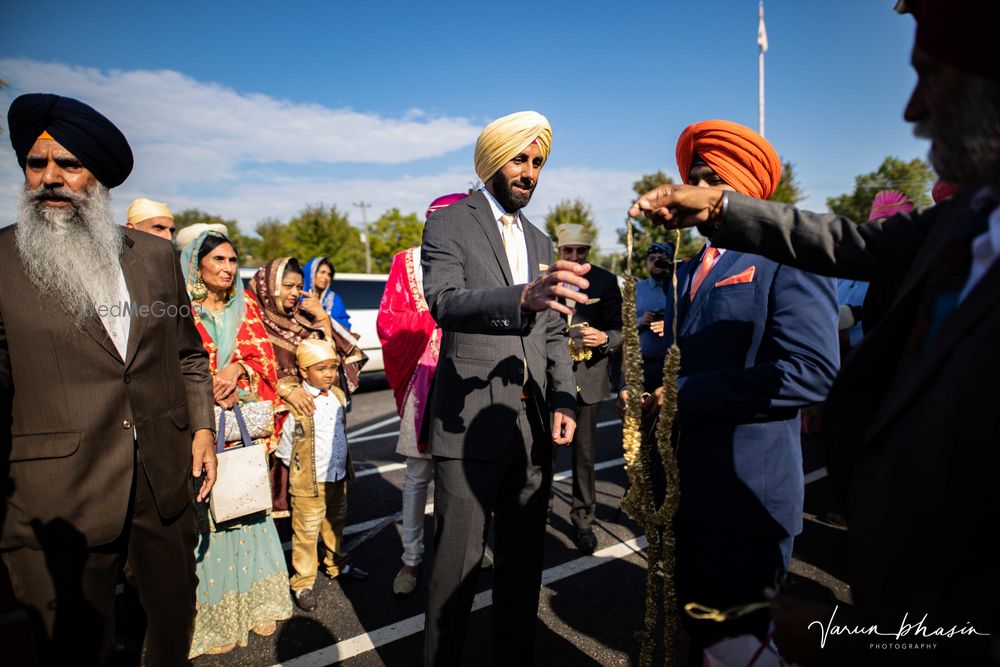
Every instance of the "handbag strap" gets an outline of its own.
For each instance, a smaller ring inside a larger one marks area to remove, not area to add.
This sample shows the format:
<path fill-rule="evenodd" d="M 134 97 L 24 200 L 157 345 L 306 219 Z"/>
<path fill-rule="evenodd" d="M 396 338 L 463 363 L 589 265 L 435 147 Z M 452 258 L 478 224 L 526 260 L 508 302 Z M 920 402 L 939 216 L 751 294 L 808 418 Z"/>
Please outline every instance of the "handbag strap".
<path fill-rule="evenodd" d="M 243 445 L 248 447 L 254 444 L 249 435 L 249 432 L 237 401 L 233 406 L 232 410 L 235 416 L 240 432 Z M 225 427 L 227 410 L 222 409 L 220 412 L 219 422 L 217 432 L 217 453 L 222 453 L 225 448 Z"/>

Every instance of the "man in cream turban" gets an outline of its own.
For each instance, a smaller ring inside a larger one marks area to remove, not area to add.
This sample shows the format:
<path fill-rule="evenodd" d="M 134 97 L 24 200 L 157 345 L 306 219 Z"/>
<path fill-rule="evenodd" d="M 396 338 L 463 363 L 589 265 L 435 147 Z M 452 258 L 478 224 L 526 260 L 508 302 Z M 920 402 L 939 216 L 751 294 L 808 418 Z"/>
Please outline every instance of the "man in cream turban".
<path fill-rule="evenodd" d="M 126 227 L 152 234 L 171 241 L 176 230 L 173 216 L 168 206 L 164 203 L 159 202 L 144 198 L 137 198 L 128 206 Z"/>
<path fill-rule="evenodd" d="M 541 576 L 547 502 L 552 480 L 552 444 L 569 445 L 575 429 L 576 391 L 564 330 L 565 316 L 572 312 L 560 299 L 585 303 L 589 265 L 560 260 L 550 267 L 553 250 L 551 240 L 520 212 L 530 199 L 551 148 L 551 127 L 543 115 L 528 111 L 505 116 L 487 126 L 476 143 L 474 166 L 485 187 L 467 198 L 432 213 L 425 226 L 421 251 L 424 293 L 429 310 L 442 332 L 434 389 L 425 421 L 435 468 L 435 546 L 426 619 L 426 664 L 459 665 L 491 515 L 495 518 L 493 664 L 533 665 L 534 638 Z"/>

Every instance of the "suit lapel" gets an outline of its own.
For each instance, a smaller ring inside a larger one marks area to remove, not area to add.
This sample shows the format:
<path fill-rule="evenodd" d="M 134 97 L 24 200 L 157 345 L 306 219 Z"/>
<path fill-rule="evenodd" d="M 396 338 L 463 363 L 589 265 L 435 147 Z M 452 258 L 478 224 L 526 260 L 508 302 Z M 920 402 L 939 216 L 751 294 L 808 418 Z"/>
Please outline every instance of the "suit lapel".
<path fill-rule="evenodd" d="M 536 230 L 522 213 L 520 216 L 527 251 L 528 271 L 528 283 L 534 280 L 540 275 L 539 266 L 539 245 L 541 241 L 537 239 L 535 232 Z M 548 244 L 548 237 L 545 237 L 546 244 Z"/>
<path fill-rule="evenodd" d="M 84 321 L 81 328 L 87 333 L 109 353 L 117 360 L 121 362 L 122 360 L 120 355 L 103 324 L 96 312 L 92 312 Z"/>
<path fill-rule="evenodd" d="M 503 243 L 496 220 L 492 219 L 491 208 L 483 192 L 478 192 L 464 200 L 473 211 L 473 216 L 481 226 L 489 241 L 507 285 L 513 285 L 512 274 L 507 259 Z"/>
<path fill-rule="evenodd" d="M 693 302 L 690 298 L 690 287 L 693 281 L 693 276 L 700 265 L 701 258 L 704 254 L 704 249 L 699 258 L 699 264 L 692 267 L 691 276 L 687 281 L 688 285 L 684 293 L 683 298 L 690 303 L 680 327 L 679 334 L 688 332 L 707 301 L 709 291 L 714 288 L 714 283 L 721 279 L 744 254 L 730 250 L 728 250 L 722 255 L 704 278 L 696 293 Z"/>
<path fill-rule="evenodd" d="M 123 249 L 121 261 L 122 269 L 130 300 L 133 304 L 142 305 L 150 305 L 151 296 L 148 292 L 148 281 L 142 279 L 142 264 L 138 253 L 127 239 Z M 125 363 L 126 367 L 132 363 L 136 353 L 144 331 L 147 317 L 140 317 L 136 308 L 131 309 L 129 333 Z"/>
<path fill-rule="evenodd" d="M 916 359 L 912 368 L 900 375 L 900 380 L 886 405 L 878 414 L 868 434 L 869 439 L 909 403 L 914 393 L 927 386 L 929 377 L 937 370 L 960 342 L 964 334 L 987 316 L 993 313 L 997 300 L 1000 296 L 1000 263 L 995 262 L 948 319 L 928 349 Z"/>

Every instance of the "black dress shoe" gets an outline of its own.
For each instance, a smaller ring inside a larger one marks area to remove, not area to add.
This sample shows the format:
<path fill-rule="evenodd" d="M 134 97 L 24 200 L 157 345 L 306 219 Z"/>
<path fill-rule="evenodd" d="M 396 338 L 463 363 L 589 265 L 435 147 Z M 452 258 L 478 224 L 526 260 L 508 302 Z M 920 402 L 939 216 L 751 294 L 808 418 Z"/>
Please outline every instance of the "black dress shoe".
<path fill-rule="evenodd" d="M 597 539 L 595 534 L 592 529 L 578 531 L 575 541 L 577 547 L 580 552 L 589 555 L 593 553 L 597 547 Z"/>
<path fill-rule="evenodd" d="M 353 565 L 346 565 L 334 579 L 342 581 L 346 580 L 349 581 L 361 581 L 367 579 L 369 575 L 367 572 Z"/>
<path fill-rule="evenodd" d="M 304 589 L 294 594 L 294 599 L 297 606 L 304 611 L 311 612 L 317 608 L 317 599 L 312 589 Z"/>

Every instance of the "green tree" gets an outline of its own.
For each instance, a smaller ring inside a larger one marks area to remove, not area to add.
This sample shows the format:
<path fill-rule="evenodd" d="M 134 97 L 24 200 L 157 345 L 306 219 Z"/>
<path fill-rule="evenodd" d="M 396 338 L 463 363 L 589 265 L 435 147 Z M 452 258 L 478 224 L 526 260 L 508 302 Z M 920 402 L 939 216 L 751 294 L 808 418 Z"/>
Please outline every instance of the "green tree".
<path fill-rule="evenodd" d="M 770 200 L 794 205 L 803 199 L 805 195 L 801 186 L 796 179 L 792 162 L 787 161 L 782 163 L 782 173 L 780 182 L 775 192 L 770 198 Z"/>
<path fill-rule="evenodd" d="M 365 268 L 365 253 L 359 230 L 349 224 L 347 217 L 336 208 L 320 205 L 307 207 L 288 222 L 287 237 L 290 253 L 304 263 L 313 257 L 320 256 L 328 257 L 338 272 L 363 272 Z"/>
<path fill-rule="evenodd" d="M 847 217 L 857 223 L 866 221 L 869 215 L 873 198 L 879 191 L 888 189 L 900 191 L 908 197 L 918 209 L 931 205 L 929 191 L 936 177 L 928 163 L 920 158 L 914 158 L 908 162 L 892 156 L 885 158 L 876 171 L 855 176 L 855 191 L 826 199 L 830 211 Z"/>
<path fill-rule="evenodd" d="M 391 266 L 392 257 L 397 253 L 408 248 L 419 246 L 422 240 L 423 224 L 415 213 L 402 215 L 397 207 L 385 212 L 385 213 L 370 226 L 370 249 L 373 271 L 377 273 L 388 273 Z"/>
<path fill-rule="evenodd" d="M 224 219 L 220 216 L 207 213 L 198 209 L 188 209 L 174 214 L 174 220 L 177 231 L 196 223 L 215 224 L 223 224 L 227 229 L 227 236 L 233 241 L 240 253 L 240 265 L 244 267 L 256 267 L 262 263 L 257 254 L 259 247 L 259 239 L 243 234 L 240 230 L 237 221 Z"/>
<path fill-rule="evenodd" d="M 260 265 L 277 258 L 295 255 L 290 240 L 288 225 L 275 218 L 268 217 L 258 222 L 254 228 L 258 237 L 257 244 L 257 259 Z"/>
<path fill-rule="evenodd" d="M 633 273 L 641 279 L 648 275 L 645 262 L 645 252 L 649 244 L 655 242 L 668 242 L 674 245 L 676 238 L 676 232 L 651 223 L 646 217 L 633 218 L 634 239 L 633 258 Z M 672 184 L 674 180 L 661 171 L 647 174 L 633 184 L 633 191 L 639 196 L 663 184 Z M 681 238 L 678 259 L 688 258 L 696 254 L 703 244 L 703 240 L 688 227 L 681 231 Z M 619 229 L 619 241 L 624 247 L 626 244 L 626 229 Z M 619 268 L 624 273 L 624 262 Z"/>

